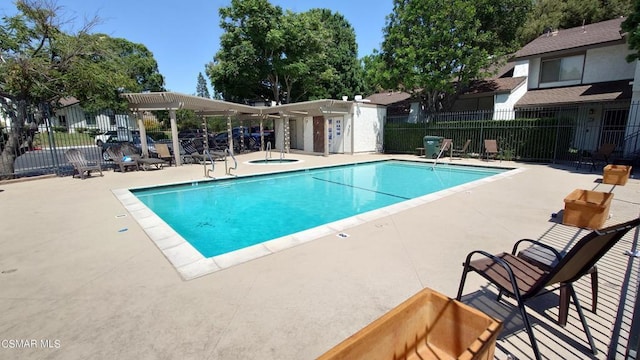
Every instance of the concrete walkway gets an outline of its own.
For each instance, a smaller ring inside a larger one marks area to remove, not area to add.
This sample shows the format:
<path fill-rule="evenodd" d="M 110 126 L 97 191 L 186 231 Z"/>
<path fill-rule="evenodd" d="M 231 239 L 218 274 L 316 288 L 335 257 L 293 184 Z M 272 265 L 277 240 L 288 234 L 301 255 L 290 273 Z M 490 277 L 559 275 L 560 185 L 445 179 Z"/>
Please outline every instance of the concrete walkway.
<path fill-rule="evenodd" d="M 104 176 L 83 180 L 65 177 L 0 185 L 0 220 L 3 225 L 0 251 L 0 359 L 313 359 L 426 286 L 453 298 L 456 294 L 464 258 L 469 251 L 481 249 L 493 252 L 508 250 L 520 238 L 540 239 L 557 247 L 567 247 L 575 236 L 582 236 L 587 231 L 559 224 L 561 220 L 550 215 L 563 209 L 563 198 L 577 187 L 615 193 L 608 225 L 638 217 L 640 210 L 640 181 L 632 178 L 625 187 L 600 184 L 601 175 L 560 166 L 469 160 L 471 164 L 520 167 L 523 172 L 344 230 L 351 236 L 342 239 L 334 234 L 185 282 L 179 274 L 114 195 L 111 190 L 204 179 L 204 167 L 195 165 L 126 173 L 107 171 Z M 637 234 L 634 230 L 599 263 L 600 292 L 598 313 L 585 312 L 599 351 L 598 359 L 624 357 L 638 281 L 638 260 L 623 254 L 636 246 Z M 537 300 L 530 312 L 543 357 L 550 359 L 567 358 L 592 359 L 575 308 L 570 309 L 568 326 L 557 326 L 557 294 L 550 294 Z M 520 359 L 533 358 L 527 335 L 510 301 L 495 303 L 495 291 L 477 276 L 469 275 L 463 301 L 507 322 L 497 344 L 496 358 L 504 360 L 509 353 Z M 244 162 L 264 157 L 264 152 L 239 156 L 238 175 L 377 159 L 392 158 L 385 155 L 332 155 L 328 157 L 292 154 L 287 157 L 304 161 L 285 165 L 252 165 Z M 591 289 L 587 278 L 579 280 L 577 290 L 584 306 L 590 309 Z M 224 177 L 224 162 L 217 161 L 214 175 Z M 414 156 L 399 156 L 404 159 L 418 159 Z"/>

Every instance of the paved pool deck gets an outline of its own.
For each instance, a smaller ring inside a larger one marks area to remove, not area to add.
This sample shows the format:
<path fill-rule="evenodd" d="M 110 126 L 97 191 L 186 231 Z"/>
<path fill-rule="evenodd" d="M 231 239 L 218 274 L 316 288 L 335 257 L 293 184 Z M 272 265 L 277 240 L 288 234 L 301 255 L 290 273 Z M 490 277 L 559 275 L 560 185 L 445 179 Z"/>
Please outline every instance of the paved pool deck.
<path fill-rule="evenodd" d="M 465 256 L 472 250 L 482 249 L 491 252 L 508 251 L 518 238 L 535 238 L 563 249 L 588 231 L 560 224 L 562 218 L 550 215 L 562 212 L 564 197 L 577 188 L 615 193 L 608 225 L 638 217 L 640 213 L 640 181 L 632 178 L 624 187 L 601 184 L 601 174 L 558 164 L 534 164 L 471 159 L 452 162 L 518 168 L 517 173 L 427 202 L 328 232 L 313 240 L 203 275 L 186 280 L 116 196 L 119 189 L 204 180 L 205 169 L 201 164 L 125 173 L 109 171 L 87 179 L 60 177 L 13 183 L 0 183 L 0 289 L 0 359 L 313 359 L 425 287 L 455 297 Z M 590 311 L 591 287 L 588 278 L 578 281 L 576 288 L 600 353 L 592 357 L 574 307 L 569 310 L 569 322 L 565 328 L 556 325 L 558 293 L 547 294 L 534 302 L 529 312 L 543 357 L 586 359 L 624 358 L 638 285 L 638 260 L 623 253 L 636 247 L 638 236 L 635 229 L 599 262 L 599 293 L 597 314 Z M 469 275 L 462 301 L 506 322 L 496 346 L 496 359 L 505 359 L 509 353 L 520 360 L 533 358 L 526 331 L 510 300 L 495 302 L 496 290 L 474 274 Z M 373 154 L 320 156 L 300 154 L 287 155 L 303 161 L 280 165 L 251 165 L 248 160 L 264 158 L 264 152 L 238 156 L 238 175 L 392 158 L 421 160 L 413 155 L 396 156 Z M 214 177 L 224 177 L 224 162 L 216 161 Z"/>

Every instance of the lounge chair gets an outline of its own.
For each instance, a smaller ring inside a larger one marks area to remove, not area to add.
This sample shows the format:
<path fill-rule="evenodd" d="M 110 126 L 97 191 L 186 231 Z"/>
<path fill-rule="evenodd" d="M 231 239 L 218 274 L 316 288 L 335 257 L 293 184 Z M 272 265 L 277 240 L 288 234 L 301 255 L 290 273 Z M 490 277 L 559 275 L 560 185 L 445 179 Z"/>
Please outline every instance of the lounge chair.
<path fill-rule="evenodd" d="M 490 155 L 495 159 L 498 155 L 500 151 L 498 147 L 497 142 L 495 139 L 484 139 L 485 156 L 488 161 Z M 500 160 L 501 162 L 501 157 Z"/>
<path fill-rule="evenodd" d="M 124 156 L 136 161 L 138 164 L 138 168 L 146 171 L 154 167 L 157 169 L 162 169 L 167 163 L 166 161 L 158 158 L 147 157 L 140 155 L 140 150 L 135 146 L 131 143 L 126 142 L 121 144 L 120 148 Z"/>
<path fill-rule="evenodd" d="M 583 162 L 588 162 L 590 165 L 590 171 L 596 170 L 596 166 L 598 163 L 602 163 L 606 165 L 610 163 L 610 158 L 616 147 L 616 144 L 605 143 L 600 146 L 595 152 L 582 152 L 581 156 L 576 169 L 580 168 L 580 167 Z"/>
<path fill-rule="evenodd" d="M 116 164 L 118 169 L 122 172 L 126 172 L 128 169 L 132 169 L 139 170 L 138 160 L 140 156 L 137 154 L 125 154 L 122 145 L 108 147 L 106 150 L 108 154 L 112 161 Z M 126 148 L 126 146 L 123 147 Z"/>
<path fill-rule="evenodd" d="M 457 148 L 456 150 L 455 146 L 452 150 L 452 157 L 466 157 L 467 153 L 467 150 L 471 142 L 471 139 L 467 139 L 465 143 L 462 148 Z"/>
<path fill-rule="evenodd" d="M 626 222 L 591 232 L 581 238 L 563 257 L 558 251 L 546 244 L 534 240 L 524 239 L 515 243 L 511 253 L 505 253 L 494 255 L 479 250 L 470 252 L 466 258 L 457 296 L 457 301 L 461 298 L 467 275 L 472 270 L 499 288 L 498 302 L 504 294 L 515 299 L 521 315 L 536 359 L 541 359 L 537 344 L 525 307 L 527 301 L 557 289 L 561 289 L 560 308 L 564 303 L 568 305 L 570 296 L 576 308 L 593 354 L 598 353 L 584 315 L 573 287 L 573 283 L 583 276 L 589 273 L 599 259 L 603 256 L 630 230 L 640 225 L 640 217 Z M 546 267 L 540 267 L 534 262 L 529 261 L 518 254 L 518 246 L 522 243 L 530 243 L 544 248 L 553 253 L 557 260 L 556 266 Z M 554 289 L 547 288 L 555 285 Z"/>
<path fill-rule="evenodd" d="M 183 161 L 187 162 L 187 159 L 190 159 L 192 163 L 198 162 L 200 165 L 206 162 L 205 156 L 199 152 L 196 148 L 193 143 L 192 144 L 189 140 L 185 140 L 181 142 L 182 149 L 184 150 Z"/>
<path fill-rule="evenodd" d="M 84 180 L 85 178 L 85 174 L 91 176 L 91 171 L 96 170 L 100 172 L 100 176 L 103 176 L 101 166 L 99 162 L 91 162 L 87 160 L 84 155 L 80 150 L 74 148 L 66 151 L 65 156 L 68 162 L 72 164 L 74 168 L 74 172 L 73 177 L 75 177 L 76 173 Z"/>
<path fill-rule="evenodd" d="M 158 155 L 158 158 L 163 160 L 169 162 L 169 166 L 171 166 L 173 162 L 173 156 L 170 151 L 168 145 L 163 143 L 156 143 L 155 146 L 156 151 Z"/>
<path fill-rule="evenodd" d="M 442 142 L 440 151 L 441 155 L 446 155 L 447 152 L 449 152 L 449 156 L 451 157 L 452 156 L 453 148 L 453 140 L 451 139 L 443 139 L 443 142 Z"/>

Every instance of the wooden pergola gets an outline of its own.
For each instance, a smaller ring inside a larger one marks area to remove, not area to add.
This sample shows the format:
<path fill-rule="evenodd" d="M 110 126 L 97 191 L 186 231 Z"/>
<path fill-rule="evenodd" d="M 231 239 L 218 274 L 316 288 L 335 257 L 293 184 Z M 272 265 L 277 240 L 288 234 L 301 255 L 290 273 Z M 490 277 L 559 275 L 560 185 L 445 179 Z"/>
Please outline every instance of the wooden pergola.
<path fill-rule="evenodd" d="M 140 132 L 143 151 L 147 151 L 146 132 L 142 118 L 142 113 L 146 111 L 168 110 L 170 117 L 172 140 L 174 149 L 180 149 L 176 116 L 176 110 L 183 109 L 191 110 L 201 116 L 225 116 L 227 120 L 227 128 L 231 149 L 233 148 L 232 129 L 231 120 L 233 116 L 239 119 L 257 119 L 260 123 L 261 138 L 263 135 L 263 121 L 268 118 L 279 119 L 283 121 L 285 150 L 289 152 L 288 132 L 288 118 L 292 116 L 319 116 L 343 114 L 348 114 L 353 103 L 349 101 L 327 99 L 272 106 L 253 106 L 212 99 L 172 92 L 152 92 L 150 93 L 125 93 L 120 95 L 129 102 L 129 109 L 136 115 Z M 325 144 L 324 155 L 328 156 L 329 152 L 328 143 L 328 121 L 325 116 Z M 181 165 L 181 161 L 179 151 L 174 151 L 175 164 Z M 260 142 L 264 143 L 263 137 Z"/>

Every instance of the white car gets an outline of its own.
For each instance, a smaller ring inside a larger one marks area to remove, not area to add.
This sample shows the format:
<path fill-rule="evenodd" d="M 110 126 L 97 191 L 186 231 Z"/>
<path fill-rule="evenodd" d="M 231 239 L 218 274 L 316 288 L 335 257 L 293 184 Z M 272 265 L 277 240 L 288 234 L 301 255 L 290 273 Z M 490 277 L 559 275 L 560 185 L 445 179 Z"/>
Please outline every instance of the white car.
<path fill-rule="evenodd" d="M 101 148 L 103 144 L 107 142 L 112 138 L 117 138 L 117 131 L 113 130 L 114 131 L 107 131 L 102 133 L 95 136 L 95 144 Z"/>

